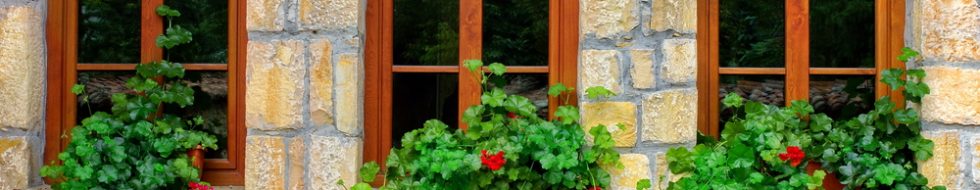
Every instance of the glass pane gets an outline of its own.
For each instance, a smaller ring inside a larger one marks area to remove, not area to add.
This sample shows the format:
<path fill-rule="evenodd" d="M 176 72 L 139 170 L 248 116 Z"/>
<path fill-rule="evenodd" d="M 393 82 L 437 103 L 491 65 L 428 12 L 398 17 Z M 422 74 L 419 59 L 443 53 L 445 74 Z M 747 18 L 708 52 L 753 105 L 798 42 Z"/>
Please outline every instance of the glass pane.
<path fill-rule="evenodd" d="M 78 31 L 78 63 L 138 63 L 140 56 L 139 52 L 140 44 L 140 1 L 124 0 L 83 0 L 79 2 Z"/>
<path fill-rule="evenodd" d="M 870 110 L 874 109 L 875 91 L 875 87 L 874 76 L 811 76 L 810 87 L 810 102 L 817 113 L 824 113 L 836 120 L 842 120 L 853 117 Z"/>
<path fill-rule="evenodd" d="M 875 29 L 875 0 L 850 0 L 848 1 L 810 1 L 811 14 L 810 21 L 810 59 L 812 67 L 874 67 Z"/>
<path fill-rule="evenodd" d="M 749 76 L 737 75 L 722 75 L 720 79 L 720 85 L 718 101 L 721 102 L 724 97 L 729 93 L 735 93 L 748 100 L 756 101 L 771 105 L 781 106 L 785 105 L 784 81 L 786 77 L 777 75 L 753 75 Z M 733 111 L 730 109 L 724 109 L 723 104 L 719 103 L 721 114 L 719 118 L 722 128 L 727 120 L 732 117 Z"/>
<path fill-rule="evenodd" d="M 79 84 L 85 85 L 85 92 L 77 97 L 76 106 L 77 113 L 76 122 L 80 122 L 94 113 L 100 111 L 110 113 L 112 108 L 111 95 L 117 93 L 134 93 L 125 87 L 126 80 L 134 76 L 133 72 L 125 71 L 127 72 L 79 72 L 77 78 Z"/>
<path fill-rule="evenodd" d="M 530 99 L 537 109 L 537 115 L 542 118 L 547 118 L 548 110 L 548 75 L 546 74 L 510 74 L 500 78 L 492 78 L 491 82 L 504 84 L 502 87 L 507 94 L 512 95 L 519 95 Z"/>
<path fill-rule="evenodd" d="M 228 94 L 227 73 L 222 71 L 210 72 L 202 72 L 190 71 L 185 74 L 183 81 L 190 87 L 195 90 L 193 105 L 183 108 L 176 105 L 165 105 L 164 112 L 168 114 L 173 114 L 185 118 L 193 118 L 200 115 L 204 121 L 203 126 L 197 130 L 208 132 L 216 136 L 218 140 L 218 150 L 209 150 L 205 152 L 205 158 L 228 158 L 227 144 L 228 128 L 227 120 L 228 112 Z"/>
<path fill-rule="evenodd" d="M 178 25 L 188 30 L 193 34 L 191 43 L 178 46 L 166 52 L 166 58 L 171 61 L 186 63 L 226 63 L 228 50 L 228 0 L 166 0 L 165 4 L 181 12 L 181 16 L 174 19 L 173 24 Z"/>
<path fill-rule="evenodd" d="M 719 46 L 719 65 L 723 67 L 783 67 L 785 60 L 785 26 L 785 12 L 783 3 L 756 1 L 736 1 L 726 0 L 720 1 Z"/>
<path fill-rule="evenodd" d="M 484 1 L 483 36 L 483 59 L 492 62 L 499 62 L 509 65 L 534 66 L 548 66 L 548 31 L 549 1 L 545 0 L 492 0 Z"/>
<path fill-rule="evenodd" d="M 396 73 L 393 77 L 392 135 L 393 140 L 392 145 L 396 147 L 400 146 L 400 140 L 404 133 L 408 132 L 415 129 L 421 128 L 426 120 L 433 119 L 438 119 L 443 122 L 454 128 L 458 125 L 458 76 L 454 74 L 406 74 Z"/>
<path fill-rule="evenodd" d="M 458 65 L 458 34 L 459 0 L 394 0 L 393 26 L 393 63 L 399 65 Z"/>

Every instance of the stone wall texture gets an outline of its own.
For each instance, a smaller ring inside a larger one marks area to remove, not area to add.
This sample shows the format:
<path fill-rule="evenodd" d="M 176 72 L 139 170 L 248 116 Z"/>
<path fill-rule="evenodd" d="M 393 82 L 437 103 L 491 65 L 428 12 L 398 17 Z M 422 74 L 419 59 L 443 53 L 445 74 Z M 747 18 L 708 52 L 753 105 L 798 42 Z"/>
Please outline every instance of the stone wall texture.
<path fill-rule="evenodd" d="M 925 69 L 927 75 L 923 80 L 931 87 L 931 93 L 924 97 L 920 106 L 924 129 L 923 135 L 935 142 L 934 157 L 927 161 L 919 163 L 920 172 L 930 178 L 929 185 L 944 185 L 951 189 L 980 189 L 980 1 L 974 0 L 909 0 L 907 8 L 906 45 L 920 51 L 924 59 L 922 63 L 908 66 Z"/>
<path fill-rule="evenodd" d="M 340 179 L 350 182 L 355 182 L 363 151 L 362 129 L 363 79 L 362 43 L 363 29 L 358 27 L 364 16 L 365 0 L 247 0 L 247 28 L 249 33 L 246 79 L 246 127 L 248 131 L 246 139 L 245 189 L 343 189 L 335 184 Z"/>
<path fill-rule="evenodd" d="M 43 132 L 45 82 L 46 60 L 44 19 L 46 14 L 45 1 L 23 0 L 6 0 L 0 2 L 0 189 L 24 189 L 36 186 L 42 185 L 39 171 L 43 158 L 42 154 L 44 145 Z"/>
<path fill-rule="evenodd" d="M 697 55 L 696 46 L 697 6 L 695 0 L 581 0 L 580 18 L 582 23 L 580 31 L 579 90 L 594 86 L 603 86 L 617 93 L 614 97 L 598 100 L 590 100 L 582 96 L 580 102 L 583 123 L 588 129 L 590 125 L 602 124 L 608 126 L 622 123 L 623 128 L 608 127 L 621 151 L 625 170 L 611 170 L 613 183 L 611 189 L 635 189 L 636 181 L 642 179 L 673 179 L 662 156 L 669 148 L 679 146 L 692 146 L 695 142 L 697 127 L 697 94 L 696 87 Z M 653 180 L 653 185 L 659 189 L 666 189 L 669 180 Z"/>

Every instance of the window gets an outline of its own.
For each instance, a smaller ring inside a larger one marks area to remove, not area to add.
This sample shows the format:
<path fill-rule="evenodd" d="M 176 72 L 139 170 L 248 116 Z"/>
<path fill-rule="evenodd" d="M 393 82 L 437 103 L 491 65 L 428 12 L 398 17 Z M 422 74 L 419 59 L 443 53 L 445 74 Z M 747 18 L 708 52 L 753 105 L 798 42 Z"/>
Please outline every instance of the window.
<path fill-rule="evenodd" d="M 547 97 L 546 92 L 550 84 L 562 83 L 568 86 L 575 86 L 578 44 L 578 2 L 561 0 L 509 0 L 505 1 L 437 0 L 424 1 L 402 0 L 369 0 L 367 11 L 366 64 L 365 141 L 364 161 L 376 161 L 383 164 L 391 147 L 398 145 L 401 135 L 408 131 L 421 127 L 424 121 L 430 119 L 439 119 L 451 125 L 466 126 L 459 119 L 468 106 L 479 104 L 481 89 L 474 76 L 462 66 L 462 60 L 479 59 L 489 62 L 501 62 L 508 65 L 508 78 L 511 82 L 504 87 L 507 91 L 527 96 L 539 106 L 541 115 L 549 115 L 557 106 L 556 99 Z"/>
<path fill-rule="evenodd" d="M 128 0 L 49 0 L 47 31 L 49 54 L 48 87 L 46 129 L 45 164 L 58 159 L 57 155 L 68 143 L 68 132 L 82 119 L 97 111 L 109 110 L 111 104 L 108 97 L 124 89 L 125 79 L 132 75 L 136 64 L 165 59 L 183 64 L 187 71 L 184 79 L 195 91 L 195 105 L 186 109 L 163 107 L 162 111 L 178 115 L 201 115 L 205 120 L 205 129 L 219 137 L 219 150 L 207 152 L 203 179 L 217 185 L 242 185 L 244 178 L 244 99 L 240 98 L 244 91 L 244 55 L 246 35 L 244 28 L 244 5 L 240 5 L 241 1 L 199 0 L 155 0 L 132 1 Z M 168 27 L 167 21 L 156 15 L 155 8 L 163 3 L 182 12 L 182 16 L 172 20 L 173 24 L 185 27 L 193 33 L 193 42 L 167 52 L 155 46 L 155 38 Z M 73 84 L 86 84 L 89 104 L 85 104 L 69 90 Z"/>
<path fill-rule="evenodd" d="M 873 109 L 874 100 L 882 96 L 899 96 L 877 80 L 880 72 L 886 68 L 905 67 L 896 57 L 902 48 L 904 24 L 905 1 L 875 0 L 835 1 L 786 0 L 782 2 L 759 1 L 699 0 L 698 7 L 699 92 L 699 131 L 710 136 L 719 136 L 724 120 L 732 114 L 721 107 L 720 99 L 728 93 L 737 93 L 749 99 L 775 105 L 787 105 L 793 100 L 809 100 L 817 112 L 823 112 L 834 118 L 846 118 Z"/>

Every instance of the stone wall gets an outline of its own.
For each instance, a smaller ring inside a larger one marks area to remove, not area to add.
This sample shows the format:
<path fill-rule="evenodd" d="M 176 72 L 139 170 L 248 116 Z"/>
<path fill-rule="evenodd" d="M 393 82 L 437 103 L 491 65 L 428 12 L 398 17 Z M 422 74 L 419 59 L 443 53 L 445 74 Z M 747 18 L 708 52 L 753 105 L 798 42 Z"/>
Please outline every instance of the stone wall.
<path fill-rule="evenodd" d="M 930 179 L 930 185 L 944 185 L 953 189 L 980 189 L 980 1 L 974 0 L 909 0 L 906 39 L 907 46 L 919 50 L 925 60 L 922 64 L 909 66 L 926 69 L 927 77 L 923 80 L 931 87 L 931 94 L 924 97 L 921 105 L 921 114 L 925 131 L 923 135 L 935 142 L 934 158 L 919 164 L 920 171 Z"/>
<path fill-rule="evenodd" d="M 635 189 L 636 180 L 652 178 L 655 189 L 666 189 L 668 180 L 678 178 L 670 175 L 664 154 L 671 147 L 692 145 L 696 142 L 697 119 L 697 91 L 696 87 L 697 55 L 696 41 L 697 17 L 697 3 L 693 0 L 581 0 L 581 33 L 579 69 L 579 87 L 580 93 L 590 86 L 602 86 L 619 94 L 607 100 L 594 101 L 580 98 L 583 124 L 588 126 L 598 124 L 610 125 L 623 124 L 625 128 L 621 129 L 613 127 L 609 129 L 616 141 L 616 145 L 623 154 L 621 160 L 626 166 L 624 170 L 612 170 L 613 189 Z"/>
<path fill-rule="evenodd" d="M 46 59 L 44 33 L 45 1 L 33 0 L 5 0 L 0 2 L 0 189 L 23 189 L 42 184 L 39 172 L 43 159 L 44 137 L 43 114 Z"/>
<path fill-rule="evenodd" d="M 363 28 L 360 24 L 364 15 L 365 2 L 357 0 L 247 0 L 247 17 L 248 43 L 246 93 L 246 156 L 245 189 L 341 189 L 335 184 L 340 178 L 349 183 L 356 182 L 356 173 L 361 161 L 362 144 L 363 66 L 362 60 Z"/>

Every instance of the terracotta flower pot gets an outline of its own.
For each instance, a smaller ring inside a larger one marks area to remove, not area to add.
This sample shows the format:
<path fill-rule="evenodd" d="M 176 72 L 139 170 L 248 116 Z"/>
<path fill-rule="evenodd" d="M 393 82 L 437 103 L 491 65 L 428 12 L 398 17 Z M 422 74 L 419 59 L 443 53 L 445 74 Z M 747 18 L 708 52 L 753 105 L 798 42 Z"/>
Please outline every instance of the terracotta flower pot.
<path fill-rule="evenodd" d="M 828 172 L 823 181 L 823 187 L 827 190 L 840 190 L 844 188 L 845 186 L 839 182 L 841 181 L 832 173 Z M 811 175 L 817 170 L 822 168 L 821 164 L 817 162 L 812 161 L 811 160 L 806 167 L 807 174 Z"/>
<path fill-rule="evenodd" d="M 191 149 L 187 151 L 187 155 L 191 158 L 192 166 L 198 169 L 200 177 L 203 173 L 204 163 L 204 149 L 201 145 L 197 145 L 196 147 Z"/>

